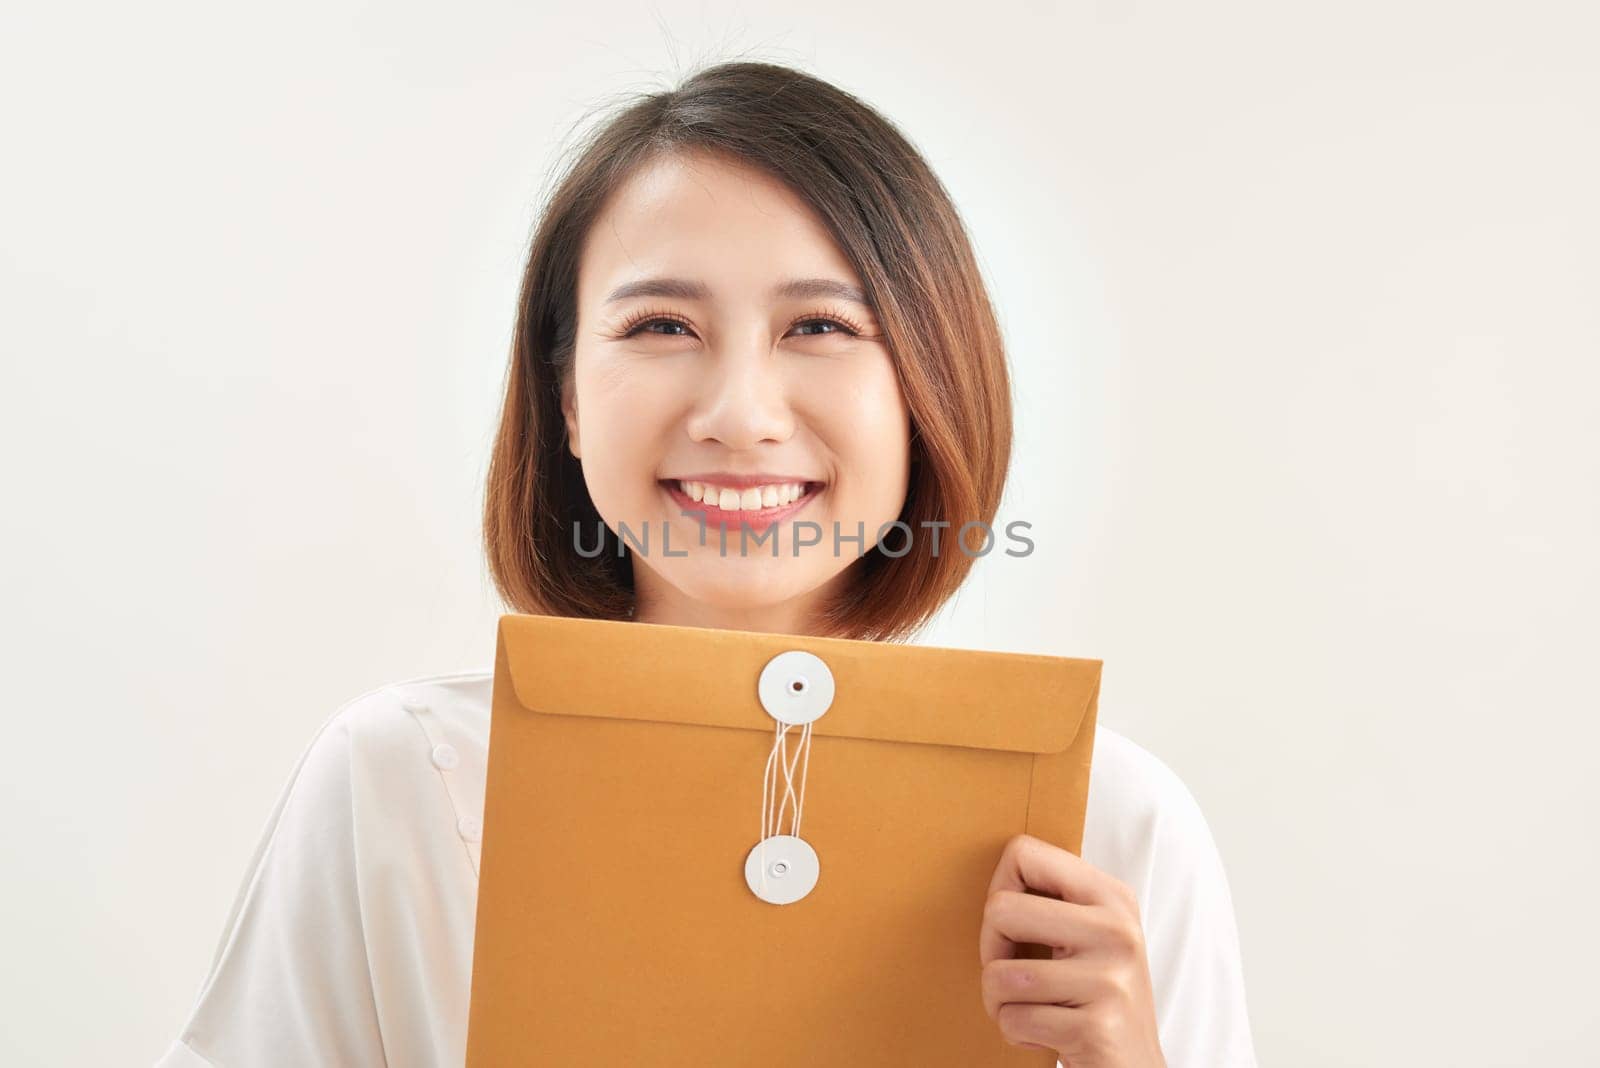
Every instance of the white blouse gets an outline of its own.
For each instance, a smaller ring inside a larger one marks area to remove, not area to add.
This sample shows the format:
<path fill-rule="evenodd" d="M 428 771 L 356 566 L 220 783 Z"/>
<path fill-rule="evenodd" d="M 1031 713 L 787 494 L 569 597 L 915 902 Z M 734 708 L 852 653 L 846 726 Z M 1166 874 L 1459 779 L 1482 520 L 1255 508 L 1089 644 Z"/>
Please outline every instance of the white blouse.
<path fill-rule="evenodd" d="M 266 823 L 189 1016 L 156 1068 L 425 1067 L 464 1065 L 490 716 L 491 672 L 422 677 L 372 691 L 344 704 L 318 730 L 289 776 Z M 1101 726 L 1096 735 L 1083 846 L 1083 858 L 1133 887 L 1141 905 L 1162 1046 L 1169 1068 L 1255 1068 L 1235 921 L 1225 873 L 1207 825 L 1192 795 L 1170 769 L 1130 740 Z"/>

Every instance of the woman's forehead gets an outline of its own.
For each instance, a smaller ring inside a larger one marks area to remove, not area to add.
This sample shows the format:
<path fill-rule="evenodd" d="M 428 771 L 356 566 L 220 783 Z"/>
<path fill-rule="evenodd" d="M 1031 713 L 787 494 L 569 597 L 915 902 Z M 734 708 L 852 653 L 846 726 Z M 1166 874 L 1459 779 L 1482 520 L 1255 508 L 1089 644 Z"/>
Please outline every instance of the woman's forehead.
<path fill-rule="evenodd" d="M 710 295 L 766 297 L 775 285 L 790 278 L 831 277 L 860 286 L 859 278 L 814 211 L 795 192 L 762 171 L 717 158 L 668 156 L 646 163 L 617 189 L 597 218 L 586 238 L 580 268 L 580 300 L 594 305 L 630 282 L 649 277 L 670 277 L 703 283 Z"/>
<path fill-rule="evenodd" d="M 662 153 L 642 162 L 619 184 L 609 208 L 619 215 L 633 217 L 665 210 L 683 214 L 759 214 L 780 217 L 810 213 L 802 198 L 777 178 L 758 167 L 728 155 L 698 151 Z"/>

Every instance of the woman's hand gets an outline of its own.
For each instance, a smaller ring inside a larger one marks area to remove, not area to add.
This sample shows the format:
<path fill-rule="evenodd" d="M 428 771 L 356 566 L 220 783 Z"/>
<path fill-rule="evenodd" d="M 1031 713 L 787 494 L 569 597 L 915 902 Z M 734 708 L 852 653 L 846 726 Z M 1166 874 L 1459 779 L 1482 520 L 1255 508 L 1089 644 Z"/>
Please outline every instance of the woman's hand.
<path fill-rule="evenodd" d="M 1007 1041 L 1019 1046 L 1053 1049 L 1068 1068 L 1166 1068 L 1159 1042 L 1152 990 L 1138 903 L 1133 890 L 1072 853 L 1029 835 L 1017 835 L 1006 843 L 989 888 L 980 935 L 981 987 L 985 1007 Z M 1015 958 L 1018 943 L 1034 943 L 1052 948 L 1050 959 Z"/>

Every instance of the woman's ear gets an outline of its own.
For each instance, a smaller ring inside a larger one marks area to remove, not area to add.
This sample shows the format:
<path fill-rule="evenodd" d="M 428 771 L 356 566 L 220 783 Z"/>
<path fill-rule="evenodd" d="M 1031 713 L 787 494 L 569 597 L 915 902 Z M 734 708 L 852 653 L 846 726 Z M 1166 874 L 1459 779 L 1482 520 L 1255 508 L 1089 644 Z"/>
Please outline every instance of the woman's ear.
<path fill-rule="evenodd" d="M 562 411 L 564 419 L 568 448 L 574 458 L 581 459 L 575 389 L 570 375 L 562 384 Z"/>

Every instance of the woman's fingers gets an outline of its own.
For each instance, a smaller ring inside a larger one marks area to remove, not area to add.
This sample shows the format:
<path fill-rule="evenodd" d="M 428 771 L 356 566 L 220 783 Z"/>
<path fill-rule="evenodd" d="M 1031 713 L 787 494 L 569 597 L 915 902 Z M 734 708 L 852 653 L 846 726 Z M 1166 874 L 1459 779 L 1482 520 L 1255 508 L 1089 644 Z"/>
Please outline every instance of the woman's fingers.
<path fill-rule="evenodd" d="M 1136 927 L 1140 919 L 1138 903 L 1129 887 L 1072 853 L 1028 835 L 1016 835 L 1006 843 L 991 880 L 980 937 L 980 961 L 986 964 L 993 959 L 1014 956 L 1018 942 L 1031 942 L 1071 950 L 1099 934 L 1114 936 L 1124 927 Z M 1052 901 L 1067 908 L 1050 908 Z"/>
<path fill-rule="evenodd" d="M 1105 995 L 1108 972 L 1103 965 L 1093 960 L 1068 957 L 1048 960 L 1024 959 L 1001 959 L 992 961 L 982 969 L 980 986 L 985 1010 L 992 1019 L 999 1019 L 1001 1006 L 1014 1003 L 1056 1005 L 1073 1008 L 1091 1004 Z"/>
<path fill-rule="evenodd" d="M 1122 895 L 1124 889 L 1111 877 L 1073 853 L 1032 836 L 1026 834 L 1013 836 L 1005 845 L 989 886 L 990 894 L 999 889 L 1021 890 L 1030 888 L 1082 904 L 1115 904 Z"/>
<path fill-rule="evenodd" d="M 980 963 L 986 965 L 992 960 L 1015 958 L 1018 943 L 1031 943 L 1055 947 L 1067 955 L 1082 953 L 1100 944 L 1108 934 L 1109 918 L 1105 909 L 1019 891 L 1000 890 L 991 894 L 986 902 L 980 930 Z"/>
<path fill-rule="evenodd" d="M 1055 1049 L 1068 1063 L 1109 1063 L 1103 1051 L 1137 1054 L 1135 1060 L 1115 1059 L 1115 1063 L 1161 1064 L 1139 902 L 1131 888 L 1065 850 L 1024 834 L 1008 841 L 991 882 L 980 929 L 981 987 L 985 1008 L 1010 1043 Z M 1017 958 L 1019 942 L 1052 947 L 1051 959 Z"/>

